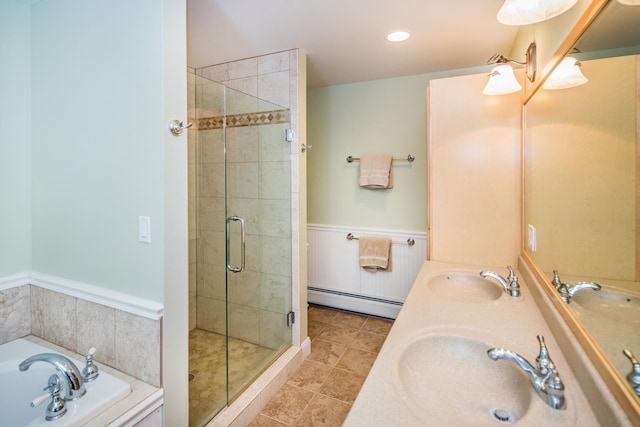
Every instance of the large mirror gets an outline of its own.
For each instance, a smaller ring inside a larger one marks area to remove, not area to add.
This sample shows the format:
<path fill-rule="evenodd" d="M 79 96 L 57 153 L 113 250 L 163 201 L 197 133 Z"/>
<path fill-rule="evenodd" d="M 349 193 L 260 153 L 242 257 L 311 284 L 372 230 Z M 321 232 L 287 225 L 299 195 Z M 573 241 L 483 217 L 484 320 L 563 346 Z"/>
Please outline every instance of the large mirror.
<path fill-rule="evenodd" d="M 552 282 L 556 270 L 562 283 L 571 285 L 580 282 L 594 282 L 602 287 L 596 291 L 593 286 L 571 289 L 575 293 L 559 303 L 567 306 L 569 321 L 578 323 L 589 335 L 582 343 L 595 343 L 592 355 L 600 356 L 618 378 L 612 384 L 621 388 L 615 394 L 631 401 L 625 408 L 638 408 L 638 399 L 626 378 L 633 367 L 622 351 L 628 349 L 640 359 L 640 240 L 638 230 L 640 218 L 640 5 L 625 5 L 619 0 L 611 0 L 579 38 L 569 54 L 580 61 L 580 69 L 588 80 L 585 84 L 567 89 L 547 90 L 542 85 L 525 104 L 524 161 L 524 212 L 525 252 L 543 273 L 548 283 Z"/>

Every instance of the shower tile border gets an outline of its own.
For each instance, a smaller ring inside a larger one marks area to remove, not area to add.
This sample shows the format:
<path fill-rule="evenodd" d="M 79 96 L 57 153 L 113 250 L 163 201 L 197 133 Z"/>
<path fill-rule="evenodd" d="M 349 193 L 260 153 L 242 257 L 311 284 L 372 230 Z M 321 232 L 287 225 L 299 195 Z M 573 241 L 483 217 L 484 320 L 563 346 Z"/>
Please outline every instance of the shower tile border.
<path fill-rule="evenodd" d="M 272 110 L 255 113 L 232 114 L 225 116 L 214 116 L 197 119 L 190 119 L 190 122 L 196 122 L 197 126 L 196 130 L 207 130 L 238 127 L 255 126 L 274 124 L 289 123 L 290 119 L 290 111 L 287 109 L 282 109 L 278 110 Z"/>

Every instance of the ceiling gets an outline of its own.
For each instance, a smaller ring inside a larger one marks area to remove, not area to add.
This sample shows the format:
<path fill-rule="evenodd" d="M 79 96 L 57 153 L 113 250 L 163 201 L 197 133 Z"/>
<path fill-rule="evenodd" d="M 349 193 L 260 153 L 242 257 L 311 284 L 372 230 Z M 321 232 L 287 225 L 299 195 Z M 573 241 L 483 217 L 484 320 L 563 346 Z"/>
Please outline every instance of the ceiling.
<path fill-rule="evenodd" d="M 496 14 L 504 0 L 397 0 L 393 2 L 386 0 L 188 0 L 188 66 L 196 68 L 297 48 L 303 49 L 307 54 L 308 87 L 318 87 L 481 66 L 495 53 L 507 55 L 511 50 L 518 28 L 500 24 L 496 19 Z M 388 42 L 385 38 L 388 33 L 400 29 L 411 32 L 410 40 L 399 43 Z"/>

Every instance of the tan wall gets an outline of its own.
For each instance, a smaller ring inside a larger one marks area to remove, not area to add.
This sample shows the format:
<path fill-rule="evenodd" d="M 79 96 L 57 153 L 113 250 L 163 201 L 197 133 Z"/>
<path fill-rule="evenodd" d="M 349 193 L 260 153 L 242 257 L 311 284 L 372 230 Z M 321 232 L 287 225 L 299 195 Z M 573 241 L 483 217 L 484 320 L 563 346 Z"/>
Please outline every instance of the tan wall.
<path fill-rule="evenodd" d="M 527 122 L 525 162 L 525 224 L 533 224 L 537 230 L 537 250 L 532 256 L 545 273 L 556 269 L 562 273 L 597 278 L 611 278 L 621 280 L 635 280 L 636 270 L 636 137 L 636 56 L 583 61 L 581 70 L 590 79 L 587 84 L 569 89 L 553 91 L 540 90 L 526 106 Z"/>
<path fill-rule="evenodd" d="M 489 266 L 516 265 L 521 247 L 520 216 L 521 209 L 520 162 L 520 93 L 506 96 L 486 96 L 481 93 L 487 79 L 486 74 L 431 80 L 429 88 L 429 199 L 430 203 L 429 230 L 429 259 L 436 261 L 459 262 Z"/>

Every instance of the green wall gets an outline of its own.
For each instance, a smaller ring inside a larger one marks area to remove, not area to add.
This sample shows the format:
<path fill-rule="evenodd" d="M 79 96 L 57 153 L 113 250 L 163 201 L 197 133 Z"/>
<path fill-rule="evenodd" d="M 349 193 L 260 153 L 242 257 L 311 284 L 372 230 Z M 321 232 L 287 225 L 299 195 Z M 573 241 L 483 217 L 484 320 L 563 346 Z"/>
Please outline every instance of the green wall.
<path fill-rule="evenodd" d="M 0 53 L 4 59 L 0 71 L 0 118 L 3 130 L 0 142 L 0 269 L 0 277 L 30 271 L 97 286 L 161 302 L 165 291 L 165 138 L 166 126 L 163 105 L 167 90 L 163 85 L 164 8 L 166 4 L 152 0 L 127 1 L 123 0 L 44 0 L 34 3 L 3 0 L 0 4 Z M 138 243 L 138 217 L 142 215 L 151 217 L 152 243 Z"/>
<path fill-rule="evenodd" d="M 152 0 L 100 0 L 88 2 L 79 0 L 52 0 L 35 3 L 32 7 L 32 149 L 33 271 L 91 284 L 159 301 L 163 301 L 163 169 L 162 74 L 162 10 L 160 2 Z M 138 215 L 151 216 L 152 244 L 141 244 L 138 240 Z"/>
<path fill-rule="evenodd" d="M 310 89 L 308 93 L 308 143 L 313 146 L 308 152 L 308 223 L 316 224 L 410 231 L 426 231 L 427 215 L 427 87 L 431 79 L 488 72 L 487 66 L 470 69 L 458 70 Z M 412 163 L 401 161 L 394 162 L 394 188 L 386 190 L 369 190 L 358 187 L 359 162 L 347 163 L 345 159 L 350 155 L 357 157 L 371 153 L 389 153 L 396 157 L 404 157 L 411 152 L 417 159 Z"/>
<path fill-rule="evenodd" d="M 31 270 L 31 256 L 30 149 L 30 95 L 31 91 L 30 78 L 30 7 L 22 2 L 2 0 L 0 4 L 0 87 L 0 140 L 0 277 Z"/>

